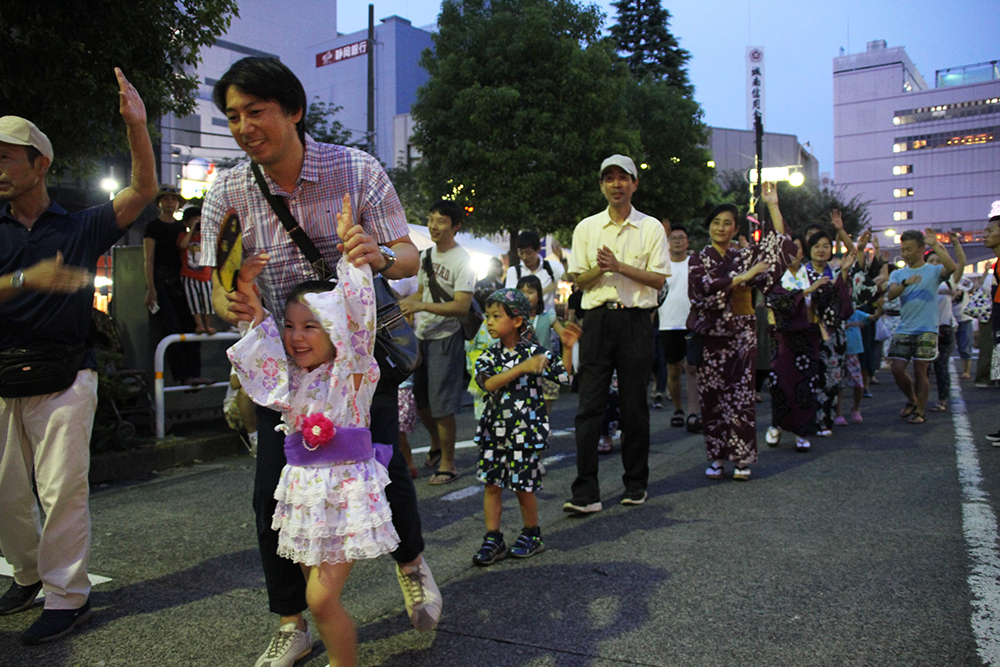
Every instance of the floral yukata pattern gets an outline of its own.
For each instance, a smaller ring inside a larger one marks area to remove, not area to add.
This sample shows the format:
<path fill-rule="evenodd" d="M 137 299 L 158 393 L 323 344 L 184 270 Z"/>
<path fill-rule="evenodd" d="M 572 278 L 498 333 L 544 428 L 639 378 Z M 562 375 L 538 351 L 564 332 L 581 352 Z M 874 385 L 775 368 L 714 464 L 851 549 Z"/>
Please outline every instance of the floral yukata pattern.
<path fill-rule="evenodd" d="M 723 256 L 711 244 L 691 257 L 689 263 L 689 295 L 691 307 L 687 328 L 703 338 L 703 363 L 698 368 L 698 385 L 708 460 L 729 460 L 741 465 L 755 463 L 757 459 L 755 404 L 756 319 L 754 314 L 738 315 L 733 312 L 730 294 L 732 279 L 763 260 L 770 267 L 747 283 L 767 295 L 778 282 L 797 252 L 797 246 L 789 237 L 777 233 L 769 222 L 763 225 L 761 242 L 742 248 L 730 247 Z"/>
<path fill-rule="evenodd" d="M 287 435 L 301 431 L 305 417 L 322 414 L 337 427 L 370 427 L 370 405 L 379 377 L 378 365 L 372 354 L 375 337 L 376 306 L 370 267 L 356 268 L 342 258 L 336 267 L 340 281 L 332 291 L 305 295 L 303 299 L 330 337 L 336 351 L 335 358 L 310 371 L 300 367 L 287 358 L 281 336 L 282 328 L 270 314 L 256 327 L 241 326 L 245 336 L 227 351 L 244 389 L 255 403 L 281 412 L 282 422 L 278 429 Z M 392 552 L 399 543 L 384 490 L 389 482 L 387 470 L 374 459 L 363 461 L 303 466 L 285 465 L 274 495 L 278 502 L 271 525 L 279 534 L 278 555 L 312 567 L 322 562 L 338 563 L 373 557 Z"/>

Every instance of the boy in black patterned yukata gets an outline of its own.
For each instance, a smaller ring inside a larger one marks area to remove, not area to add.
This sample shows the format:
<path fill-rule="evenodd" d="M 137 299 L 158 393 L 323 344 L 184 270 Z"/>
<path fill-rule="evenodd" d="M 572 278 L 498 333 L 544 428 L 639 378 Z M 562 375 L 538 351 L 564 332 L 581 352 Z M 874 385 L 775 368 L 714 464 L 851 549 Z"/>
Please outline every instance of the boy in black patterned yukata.
<path fill-rule="evenodd" d="M 480 450 L 478 478 L 485 482 L 484 511 L 487 530 L 481 549 L 472 557 L 475 566 L 491 565 L 509 554 L 500 529 L 503 487 L 514 491 L 518 499 L 524 524 L 521 534 L 509 551 L 513 557 L 526 558 L 544 550 L 538 519 L 536 491 L 541 489 L 538 453 L 547 445 L 549 422 L 541 382 L 542 378 L 568 385 L 571 381 L 572 349 L 583 332 L 577 325 L 567 324 L 560 336 L 563 345 L 562 360 L 540 346 L 529 323 L 531 308 L 527 297 L 519 290 L 507 288 L 496 291 L 488 297 L 485 322 L 490 335 L 499 340 L 480 355 L 476 362 L 475 379 L 486 393 L 484 410 L 475 438 Z"/>

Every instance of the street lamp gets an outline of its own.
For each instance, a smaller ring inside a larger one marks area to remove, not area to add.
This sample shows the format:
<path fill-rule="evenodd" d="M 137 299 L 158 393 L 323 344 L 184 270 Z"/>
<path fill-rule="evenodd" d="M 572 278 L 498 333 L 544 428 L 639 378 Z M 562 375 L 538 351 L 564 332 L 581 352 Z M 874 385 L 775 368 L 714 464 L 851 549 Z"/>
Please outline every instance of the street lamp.
<path fill-rule="evenodd" d="M 118 182 L 113 177 L 106 177 L 101 180 L 100 184 L 100 188 L 109 192 L 109 200 L 113 200 L 116 191 L 118 190 L 119 186 Z"/>
<path fill-rule="evenodd" d="M 762 182 L 770 182 L 785 181 L 794 187 L 801 186 L 804 182 L 804 175 L 800 172 L 793 172 L 788 166 L 783 167 L 764 167 L 761 171 L 761 178 Z M 757 168 L 751 168 L 747 174 L 748 181 L 753 185 L 757 183 Z"/>

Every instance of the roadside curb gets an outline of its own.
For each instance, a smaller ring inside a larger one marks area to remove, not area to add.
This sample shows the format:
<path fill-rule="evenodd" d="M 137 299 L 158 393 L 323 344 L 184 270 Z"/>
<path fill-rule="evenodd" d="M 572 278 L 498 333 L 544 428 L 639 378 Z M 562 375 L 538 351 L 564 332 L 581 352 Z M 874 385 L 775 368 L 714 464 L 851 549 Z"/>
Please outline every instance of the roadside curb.
<path fill-rule="evenodd" d="M 184 438 L 171 436 L 150 446 L 123 452 L 110 452 L 92 457 L 89 474 L 89 483 L 94 485 L 126 480 L 175 467 L 238 454 L 241 450 L 239 435 L 234 432 L 216 434 L 208 436 Z"/>

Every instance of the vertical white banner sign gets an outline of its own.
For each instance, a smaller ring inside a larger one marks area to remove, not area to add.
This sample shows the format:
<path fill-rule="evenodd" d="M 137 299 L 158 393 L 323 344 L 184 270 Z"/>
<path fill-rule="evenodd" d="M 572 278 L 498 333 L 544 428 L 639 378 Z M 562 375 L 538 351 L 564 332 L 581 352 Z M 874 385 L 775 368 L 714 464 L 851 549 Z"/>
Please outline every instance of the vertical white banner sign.
<path fill-rule="evenodd" d="M 747 46 L 746 51 L 747 91 L 747 130 L 753 130 L 756 117 L 760 117 L 763 124 L 764 120 L 765 105 L 764 84 L 764 48 L 760 46 Z"/>

